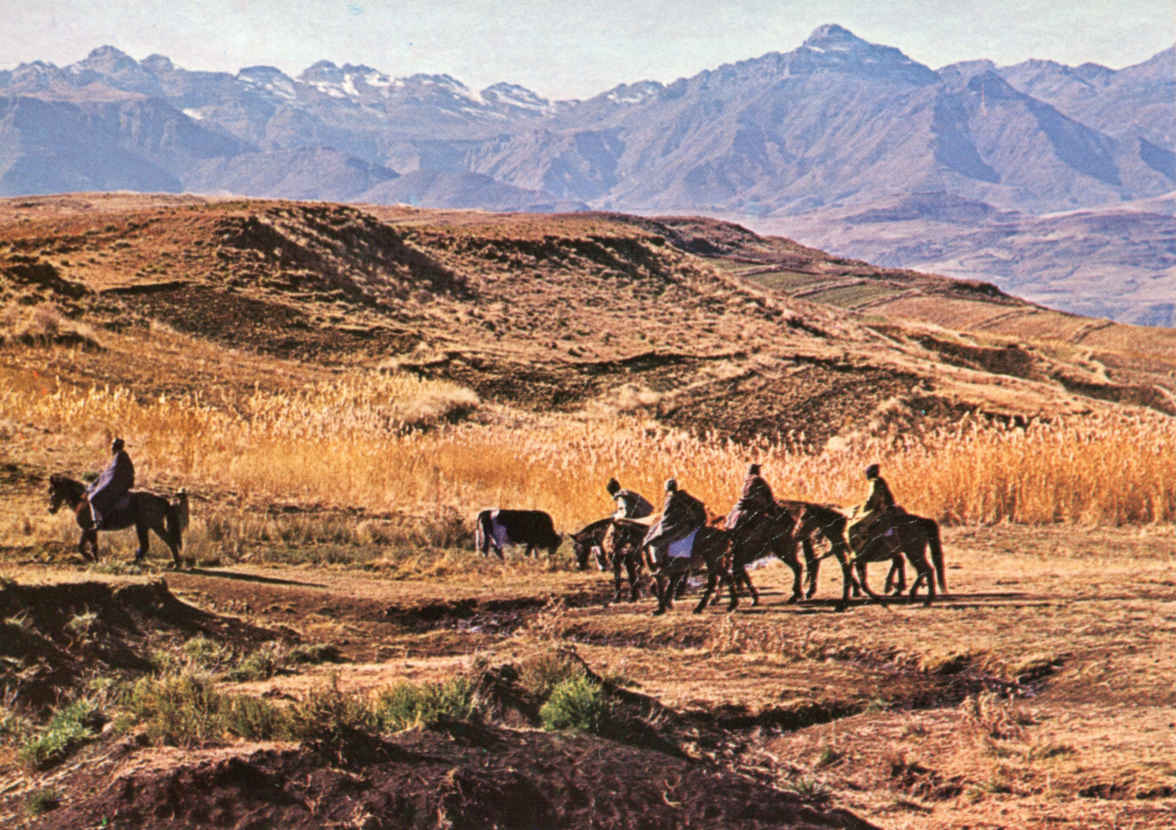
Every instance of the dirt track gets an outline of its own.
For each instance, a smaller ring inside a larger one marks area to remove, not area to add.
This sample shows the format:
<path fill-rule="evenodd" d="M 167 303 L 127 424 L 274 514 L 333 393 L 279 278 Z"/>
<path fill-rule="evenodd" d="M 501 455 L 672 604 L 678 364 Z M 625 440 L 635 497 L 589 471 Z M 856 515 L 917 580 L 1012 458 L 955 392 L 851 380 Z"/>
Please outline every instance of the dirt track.
<path fill-rule="evenodd" d="M 292 636 L 335 644 L 347 661 L 230 688 L 271 698 L 294 698 L 336 673 L 343 691 L 373 691 L 399 679 L 441 680 L 464 668 L 475 651 L 488 665 L 508 667 L 542 643 L 570 643 L 595 675 L 623 680 L 613 694 L 632 710 L 625 734 L 574 738 L 533 731 L 534 720 L 409 732 L 368 748 L 371 755 L 326 767 L 293 746 L 236 745 L 179 756 L 175 751 L 100 740 L 63 767 L 32 779 L 9 772 L 0 781 L 4 816 L 16 818 L 30 789 L 48 782 L 64 790 L 62 807 L 45 818 L 46 827 L 118 814 L 135 826 L 174 817 L 178 826 L 315 826 L 313 821 L 358 822 L 351 826 L 450 826 L 714 826 L 855 826 L 842 809 L 882 827 L 1171 826 L 1176 818 L 1176 700 L 1171 643 L 1176 630 L 1176 548 L 1169 530 L 1087 531 L 998 528 L 955 529 L 946 533 L 949 596 L 929 608 L 903 601 L 884 608 L 859 602 L 843 615 L 832 610 L 840 578 L 825 571 L 817 601 L 786 605 L 786 568 L 772 564 L 751 574 L 764 593 L 761 606 L 691 615 L 687 603 L 654 620 L 650 601 L 607 606 L 612 585 L 601 574 L 552 571 L 516 561 L 445 580 L 390 582 L 356 570 L 237 567 L 162 574 L 183 612 L 142 616 L 124 628 L 153 638 L 218 627 L 227 637 Z M 46 570 L 12 564 L 0 572 L 21 582 L 96 579 L 80 565 Z M 651 769 L 681 789 L 646 790 Z M 380 824 L 381 811 L 399 811 L 400 824 Z M 768 812 L 738 813 L 740 803 Z M 187 793 L 218 792 L 210 801 Z M 106 577 L 117 584 L 145 578 Z"/>

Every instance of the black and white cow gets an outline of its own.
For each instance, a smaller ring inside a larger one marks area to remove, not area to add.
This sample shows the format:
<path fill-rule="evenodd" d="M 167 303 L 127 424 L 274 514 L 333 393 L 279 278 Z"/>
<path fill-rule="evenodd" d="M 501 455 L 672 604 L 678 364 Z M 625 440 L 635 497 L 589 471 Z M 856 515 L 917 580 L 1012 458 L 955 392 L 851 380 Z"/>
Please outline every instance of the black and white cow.
<path fill-rule="evenodd" d="M 554 555 L 562 540 L 562 536 L 555 532 L 552 518 L 546 512 L 535 510 L 520 510 L 489 508 L 479 511 L 476 520 L 476 550 L 487 556 L 492 546 L 499 557 L 504 560 L 503 547 L 509 544 L 526 546 L 525 555 L 532 556 L 535 548 L 547 548 L 550 555 Z"/>

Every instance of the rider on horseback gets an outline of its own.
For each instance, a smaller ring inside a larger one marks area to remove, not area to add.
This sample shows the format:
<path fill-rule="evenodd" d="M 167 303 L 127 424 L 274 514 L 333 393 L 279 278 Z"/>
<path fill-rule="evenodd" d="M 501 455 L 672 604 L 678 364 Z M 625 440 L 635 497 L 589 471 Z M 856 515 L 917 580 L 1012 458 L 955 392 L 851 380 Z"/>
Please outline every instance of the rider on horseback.
<path fill-rule="evenodd" d="M 668 556 L 668 549 L 670 544 L 688 536 L 707 523 L 707 513 L 702 502 L 684 490 L 679 489 L 676 480 L 672 478 L 666 481 L 665 486 L 666 496 L 659 522 L 648 531 L 642 543 L 642 549 L 649 547 L 654 564 L 660 566 Z"/>
<path fill-rule="evenodd" d="M 94 483 L 87 488 L 84 501 L 79 505 L 79 509 L 85 504 L 89 503 L 94 529 L 102 529 L 104 519 L 116 508 L 119 502 L 134 486 L 135 470 L 122 438 L 115 438 L 112 444 L 113 458 Z"/>
<path fill-rule="evenodd" d="M 846 540 L 854 557 L 863 552 L 852 544 L 854 539 L 866 539 L 871 530 L 878 525 L 880 519 L 888 512 L 896 508 L 896 501 L 887 483 L 880 475 L 880 467 L 876 463 L 868 466 L 865 472 L 866 477 L 871 483 L 870 493 L 864 503 L 856 509 L 853 517 L 846 527 Z"/>
<path fill-rule="evenodd" d="M 616 478 L 611 478 L 605 487 L 616 504 L 617 508 L 614 514 L 614 518 L 628 518 L 632 519 L 643 518 L 652 514 L 653 508 L 650 502 L 637 493 L 628 489 L 623 489 Z"/>
<path fill-rule="evenodd" d="M 770 486 L 761 475 L 761 465 L 753 462 L 748 468 L 741 495 L 739 499 L 728 515 L 726 521 L 726 529 L 736 531 L 745 526 L 751 521 L 760 516 L 776 516 L 780 509 L 777 504 Z"/>

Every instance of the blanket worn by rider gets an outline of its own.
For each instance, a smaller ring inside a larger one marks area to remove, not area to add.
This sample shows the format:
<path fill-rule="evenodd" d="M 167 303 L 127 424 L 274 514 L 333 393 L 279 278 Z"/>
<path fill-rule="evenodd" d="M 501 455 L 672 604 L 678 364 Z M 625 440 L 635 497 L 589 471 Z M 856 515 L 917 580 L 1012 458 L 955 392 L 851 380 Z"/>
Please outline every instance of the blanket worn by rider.
<path fill-rule="evenodd" d="M 881 518 L 892 511 L 901 510 L 896 504 L 894 497 L 884 479 L 877 475 L 871 481 L 871 491 L 865 502 L 861 506 L 846 527 L 846 534 L 851 545 L 855 538 L 863 538 L 877 527 Z"/>
<path fill-rule="evenodd" d="M 627 489 L 620 489 L 613 498 L 618 506 L 613 518 L 625 518 L 634 519 L 647 517 L 653 513 L 653 505 L 638 493 Z"/>
<path fill-rule="evenodd" d="M 755 473 L 746 477 L 740 498 L 727 516 L 726 525 L 727 530 L 734 530 L 756 516 L 765 514 L 774 515 L 778 508 L 771 488 L 763 477 Z"/>
<path fill-rule="evenodd" d="M 86 492 L 88 497 L 96 527 L 101 527 L 105 519 L 116 510 L 120 503 L 133 487 L 135 475 L 133 463 L 125 451 L 119 450 L 95 482 L 88 487 Z"/>
<path fill-rule="evenodd" d="M 669 493 L 664 504 L 660 520 L 648 531 L 641 546 L 662 547 L 690 536 L 706 523 L 707 515 L 702 502 L 685 491 L 679 489 Z M 684 555 L 689 555 L 688 549 Z"/>

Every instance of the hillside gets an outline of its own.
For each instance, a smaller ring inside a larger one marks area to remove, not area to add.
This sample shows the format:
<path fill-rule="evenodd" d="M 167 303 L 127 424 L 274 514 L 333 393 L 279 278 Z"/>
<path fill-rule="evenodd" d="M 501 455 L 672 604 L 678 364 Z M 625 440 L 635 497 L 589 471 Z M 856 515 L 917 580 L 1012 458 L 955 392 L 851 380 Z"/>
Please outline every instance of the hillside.
<path fill-rule="evenodd" d="M 639 79 L 583 100 L 552 101 L 516 84 L 498 83 L 478 91 L 445 74 L 393 78 L 370 66 L 319 61 L 293 77 L 269 66 L 246 66 L 235 74 L 184 69 L 160 54 L 138 61 L 110 45 L 66 67 L 35 61 L 0 73 L 0 195 L 127 190 L 543 212 L 594 209 L 721 216 L 854 258 L 993 282 L 1004 290 L 1078 313 L 1152 325 L 1172 325 L 1168 214 L 1130 206 L 1171 193 L 1176 181 L 1173 48 L 1123 69 L 1035 60 L 1009 67 L 978 59 L 933 69 L 909 58 L 896 46 L 868 42 L 839 25 L 821 25 L 799 46 L 708 68 L 668 84 Z"/>
<path fill-rule="evenodd" d="M 0 270 L 4 301 L 13 309 L 39 304 L 60 310 L 62 333 L 75 324 L 90 326 L 96 347 L 67 356 L 50 351 L 47 370 L 76 383 L 133 373 L 144 394 L 187 387 L 194 367 L 156 354 L 152 326 L 161 324 L 218 352 L 288 360 L 294 374 L 343 366 L 392 365 L 471 386 L 485 399 L 533 409 L 639 408 L 665 423 L 741 438 L 802 433 L 810 444 L 888 423 L 954 419 L 968 411 L 1008 421 L 1086 411 L 1104 402 L 1127 402 L 1175 414 L 1176 333 L 1089 320 L 1042 309 L 982 284 L 869 266 L 709 219 L 637 218 L 617 214 L 509 215 L 383 207 L 118 195 L 79 195 L 4 201 L 0 207 Z M 8 350 L 6 360 L 36 361 L 35 353 Z"/>
<path fill-rule="evenodd" d="M 510 214 L 331 203 L 85 193 L 0 200 L 0 825 L 36 828 L 87 826 L 484 827 L 830 827 L 1123 826 L 1168 830 L 1176 800 L 1171 752 L 1172 532 L 1176 511 L 1176 330 L 1127 326 L 1047 310 L 982 283 L 869 265 L 713 219 L 596 213 Z M 576 558 L 572 538 L 533 559 L 508 545 L 503 559 L 473 553 L 474 517 L 487 505 L 544 510 L 568 534 L 612 509 L 603 485 L 612 475 L 653 498 L 673 475 L 718 518 L 737 499 L 749 458 L 762 462 L 776 496 L 845 505 L 861 497 L 863 465 L 880 459 L 904 507 L 939 520 L 943 559 L 937 595 L 839 600 L 848 584 L 834 561 L 804 564 L 815 593 L 799 597 L 787 552 L 748 564 L 758 597 L 728 579 L 719 604 L 691 613 L 694 596 L 655 617 L 648 574 L 634 579 L 635 592 Z M 140 561 L 132 529 L 100 534 L 95 558 L 83 558 L 71 509 L 46 511 L 50 473 L 83 477 L 105 458 L 113 435 L 126 436 L 138 486 L 161 492 L 187 521 L 175 560 L 159 535 Z"/>

